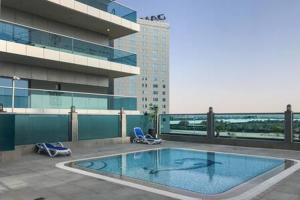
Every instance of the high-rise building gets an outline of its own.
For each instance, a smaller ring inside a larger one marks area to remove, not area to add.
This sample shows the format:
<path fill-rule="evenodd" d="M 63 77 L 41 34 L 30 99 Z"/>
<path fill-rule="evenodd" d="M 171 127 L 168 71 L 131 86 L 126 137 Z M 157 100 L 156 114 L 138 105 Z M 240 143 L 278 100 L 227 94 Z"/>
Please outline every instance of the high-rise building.
<path fill-rule="evenodd" d="M 137 65 L 136 54 L 112 47 L 112 40 L 139 32 L 140 27 L 137 21 L 136 11 L 110 0 L 70 0 L 66 1 L 58 0 L 1 0 L 0 17 L 0 103 L 9 110 L 15 108 L 21 112 L 32 109 L 68 109 L 74 105 L 77 109 L 116 110 L 122 107 L 129 110 L 136 110 L 136 98 L 126 97 L 115 97 L 113 91 L 113 79 L 140 74 L 140 69 Z"/>
<path fill-rule="evenodd" d="M 140 75 L 115 79 L 115 84 L 114 89 L 116 94 L 122 95 L 137 96 L 137 100 L 138 110 L 144 113 L 148 111 L 150 105 L 157 105 L 160 113 L 169 113 L 169 44 L 170 28 L 169 24 L 164 21 L 155 21 L 140 19 L 137 20 L 141 27 L 141 32 L 117 39 L 114 42 L 114 46 L 137 54 L 137 62 L 141 69 Z"/>

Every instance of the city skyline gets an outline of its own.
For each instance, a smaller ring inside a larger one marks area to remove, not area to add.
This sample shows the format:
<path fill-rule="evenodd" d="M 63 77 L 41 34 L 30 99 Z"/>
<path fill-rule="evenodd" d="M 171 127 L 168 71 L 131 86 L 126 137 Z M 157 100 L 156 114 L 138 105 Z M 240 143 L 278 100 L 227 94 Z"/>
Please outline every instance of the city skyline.
<path fill-rule="evenodd" d="M 300 110 L 300 96 L 296 93 L 300 88 L 298 77 L 300 60 L 298 54 L 300 47 L 300 29 L 299 12 L 300 2 L 295 0 L 286 1 L 274 0 L 248 0 L 244 1 L 230 0 L 226 1 L 210 0 L 191 0 L 185 3 L 177 1 L 160 1 L 156 0 L 146 1 L 121 0 L 121 2 L 137 10 L 141 17 L 165 13 L 168 22 L 172 24 L 170 46 L 170 113 L 188 113 L 207 112 L 209 106 L 213 106 L 216 112 L 282 112 L 287 104 L 292 104 L 294 111 Z"/>

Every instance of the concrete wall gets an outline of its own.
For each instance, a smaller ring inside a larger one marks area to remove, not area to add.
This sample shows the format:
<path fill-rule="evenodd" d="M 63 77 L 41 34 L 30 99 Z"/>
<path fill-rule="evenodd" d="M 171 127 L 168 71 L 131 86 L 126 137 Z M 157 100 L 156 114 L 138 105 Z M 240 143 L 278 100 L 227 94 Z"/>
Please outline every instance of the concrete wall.
<path fill-rule="evenodd" d="M 47 19 L 34 15 L 20 11 L 12 9 L 6 7 L 2 7 L 1 12 L 0 19 L 14 23 L 34 28 L 39 29 L 50 32 L 80 39 L 104 45 L 109 45 L 109 41 L 108 37 L 105 36 L 98 33 L 83 29 L 65 24 L 64 24 Z"/>
<path fill-rule="evenodd" d="M 109 79 L 106 77 L 76 72 L 67 71 L 55 69 L 51 69 L 24 65 L 16 64 L 5 62 L 0 62 L 0 76 L 6 76 L 10 77 L 17 76 L 24 79 L 30 79 L 44 81 L 48 81 L 62 83 L 78 84 L 83 85 L 103 87 L 109 87 Z M 46 89 L 48 88 L 43 88 Z"/>

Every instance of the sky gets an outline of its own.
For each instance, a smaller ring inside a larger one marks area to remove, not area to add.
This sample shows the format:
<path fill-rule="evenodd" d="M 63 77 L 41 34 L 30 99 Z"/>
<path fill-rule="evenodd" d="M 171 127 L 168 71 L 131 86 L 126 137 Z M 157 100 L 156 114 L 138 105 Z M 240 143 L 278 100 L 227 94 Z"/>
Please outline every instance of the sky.
<path fill-rule="evenodd" d="M 164 13 L 171 26 L 170 55 L 170 113 L 200 113 L 207 112 L 209 107 L 213 107 L 215 112 L 281 112 L 285 110 L 287 104 L 291 104 L 294 111 L 300 111 L 300 0 L 168 0 L 118 0 L 122 3 L 138 11 L 139 17 L 149 16 Z"/>

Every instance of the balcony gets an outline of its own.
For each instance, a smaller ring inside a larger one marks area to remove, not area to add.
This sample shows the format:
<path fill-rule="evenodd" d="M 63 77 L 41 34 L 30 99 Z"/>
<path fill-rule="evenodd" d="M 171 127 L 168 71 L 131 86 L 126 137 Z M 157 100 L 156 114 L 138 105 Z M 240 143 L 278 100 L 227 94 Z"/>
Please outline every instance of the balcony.
<path fill-rule="evenodd" d="M 137 21 L 137 12 L 129 8 L 114 1 L 110 0 L 75 0 L 82 3 L 93 7 L 98 9 L 112 14 L 118 16 L 122 18 L 136 23 Z"/>
<path fill-rule="evenodd" d="M 44 109 L 42 110 L 51 109 L 69 109 L 73 106 L 80 110 L 119 110 L 124 107 L 124 110 L 135 111 L 137 110 L 137 101 L 136 97 L 117 96 L 104 94 L 83 93 L 51 90 L 44 90 L 21 88 L 15 88 L 15 108 L 32 109 Z M 12 108 L 12 87 L 6 87 L 0 86 L 0 101 L 4 106 L 6 108 Z"/>
<path fill-rule="evenodd" d="M 0 22 L 0 48 L 1 60 L 5 60 L 17 62 L 21 64 L 36 65 L 43 67 L 55 67 L 62 69 L 72 70 L 81 72 L 97 74 L 110 76 L 114 78 L 119 77 L 136 74 L 139 74 L 139 69 L 136 67 L 137 63 L 137 58 L 136 54 L 109 47 L 59 35 L 38 30 L 22 26 L 12 24 L 4 22 Z"/>
<path fill-rule="evenodd" d="M 136 12 L 115 2 L 106 0 L 82 0 L 78 1 L 72 0 L 32 0 L 28 1 L 20 0 L 2 0 L 2 6 L 18 10 L 62 23 L 85 29 L 105 35 L 111 39 L 114 39 L 129 35 L 140 31 L 140 26 L 136 22 Z"/>

